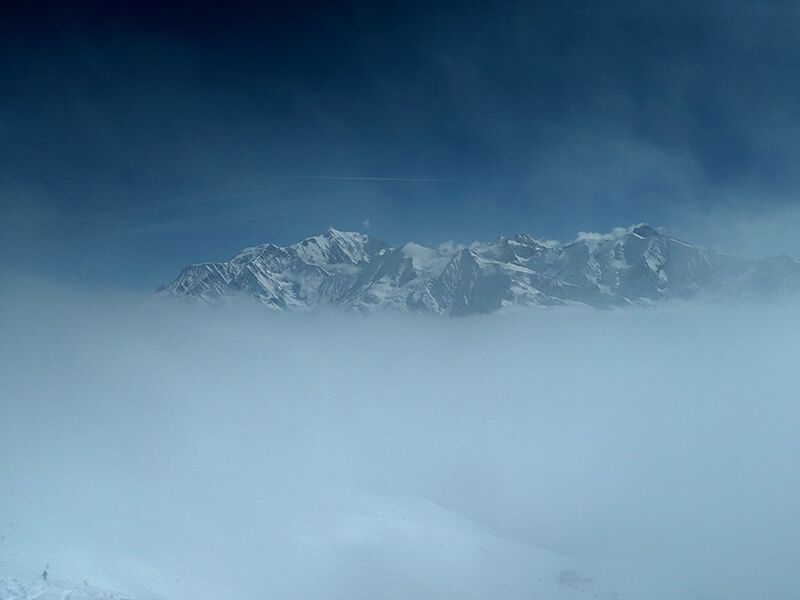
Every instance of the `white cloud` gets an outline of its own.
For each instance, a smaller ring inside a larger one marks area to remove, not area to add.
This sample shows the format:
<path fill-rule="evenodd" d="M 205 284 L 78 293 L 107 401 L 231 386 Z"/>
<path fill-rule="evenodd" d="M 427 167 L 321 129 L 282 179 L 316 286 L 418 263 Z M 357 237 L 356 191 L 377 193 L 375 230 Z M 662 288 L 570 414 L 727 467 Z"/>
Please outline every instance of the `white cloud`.
<path fill-rule="evenodd" d="M 451 256 L 457 253 L 461 249 L 465 248 L 465 244 L 459 244 L 452 241 L 446 241 L 439 244 L 437 248 L 438 253 L 442 256 Z"/>
<path fill-rule="evenodd" d="M 800 487 L 797 482 L 800 373 L 796 370 L 798 315 L 795 307 L 760 309 L 669 307 L 652 311 L 524 313 L 455 320 L 407 316 L 284 315 L 193 309 L 9 281 L 0 300 L 0 412 L 0 536 L 0 563 L 7 574 L 35 576 L 48 561 L 54 578 L 79 582 L 84 578 L 116 588 L 176 600 L 230 598 L 516 598 L 589 596 L 626 599 L 795 597 L 798 590 Z"/>

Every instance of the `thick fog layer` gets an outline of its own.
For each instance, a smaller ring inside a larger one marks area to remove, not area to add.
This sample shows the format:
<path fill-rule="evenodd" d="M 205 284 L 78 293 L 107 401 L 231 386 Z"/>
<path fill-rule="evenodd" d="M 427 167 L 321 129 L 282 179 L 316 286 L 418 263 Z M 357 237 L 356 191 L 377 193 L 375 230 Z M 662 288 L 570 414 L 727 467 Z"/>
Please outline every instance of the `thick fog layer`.
<path fill-rule="evenodd" d="M 800 307 L 682 307 L 622 311 L 532 311 L 463 319 L 323 314 L 290 317 L 253 309 L 215 310 L 61 289 L 28 281 L 3 288 L 0 325 L 0 575 L 33 579 L 49 562 L 51 578 L 115 589 L 144 599 L 309 598 L 355 599 L 466 598 L 738 599 L 800 596 L 800 368 Z"/>

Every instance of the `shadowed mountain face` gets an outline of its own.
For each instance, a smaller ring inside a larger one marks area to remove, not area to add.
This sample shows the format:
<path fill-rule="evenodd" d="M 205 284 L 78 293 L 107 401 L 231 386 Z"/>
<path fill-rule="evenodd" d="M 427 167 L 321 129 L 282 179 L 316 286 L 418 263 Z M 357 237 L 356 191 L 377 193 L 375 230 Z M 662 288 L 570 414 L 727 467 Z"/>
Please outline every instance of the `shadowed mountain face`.
<path fill-rule="evenodd" d="M 787 257 L 753 260 L 737 258 L 663 235 L 647 225 L 639 225 L 604 235 L 583 237 L 568 245 L 554 246 L 521 234 L 455 249 L 446 245 L 434 250 L 411 242 L 395 248 L 366 234 L 330 230 L 284 248 L 269 244 L 248 248 L 227 262 L 198 264 L 186 267 L 173 282 L 159 290 L 159 294 L 208 302 L 228 301 L 244 295 L 274 310 L 312 311 L 324 304 L 362 312 L 383 309 L 456 316 L 491 312 L 515 306 L 587 305 L 599 308 L 630 304 L 647 304 L 667 299 L 768 299 L 800 290 L 800 263 Z"/>

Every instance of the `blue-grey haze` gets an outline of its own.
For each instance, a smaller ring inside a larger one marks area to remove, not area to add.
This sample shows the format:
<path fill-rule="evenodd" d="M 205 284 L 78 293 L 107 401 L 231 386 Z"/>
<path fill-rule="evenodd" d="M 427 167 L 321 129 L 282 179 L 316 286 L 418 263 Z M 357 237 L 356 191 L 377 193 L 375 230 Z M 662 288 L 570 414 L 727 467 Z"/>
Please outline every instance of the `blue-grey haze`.
<path fill-rule="evenodd" d="M 35 577 L 48 562 L 54 582 L 45 598 L 57 598 L 62 581 L 81 599 L 82 581 L 142 600 L 215 600 L 219 598 L 356 599 L 458 598 L 667 600 L 789 598 L 798 597 L 800 548 L 800 459 L 797 351 L 800 320 L 796 303 L 768 307 L 668 306 L 650 310 L 530 312 L 455 320 L 405 315 L 373 317 L 318 313 L 298 317 L 261 310 L 224 311 L 67 289 L 31 280 L 13 281 L 0 292 L 0 410 L 0 596 L 8 592 L 4 577 L 15 576 L 37 598 Z"/>

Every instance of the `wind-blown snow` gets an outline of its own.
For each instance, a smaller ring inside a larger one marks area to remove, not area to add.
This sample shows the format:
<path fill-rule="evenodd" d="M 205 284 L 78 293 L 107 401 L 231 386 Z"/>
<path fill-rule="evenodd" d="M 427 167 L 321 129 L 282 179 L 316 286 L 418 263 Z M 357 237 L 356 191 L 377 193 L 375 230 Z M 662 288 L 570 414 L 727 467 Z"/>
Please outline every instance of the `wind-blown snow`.
<path fill-rule="evenodd" d="M 142 600 L 216 600 L 220 598 L 343 599 L 408 598 L 668 600 L 790 598 L 800 595 L 800 510 L 799 371 L 800 313 L 796 305 L 753 308 L 668 305 L 653 310 L 597 311 L 577 309 L 492 315 L 459 321 L 402 315 L 276 314 L 245 307 L 237 311 L 102 296 L 7 279 L 0 296 L 0 598 L 97 598 L 106 593 Z M 50 583 L 36 579 L 49 562 Z M 464 252 L 463 261 L 487 260 Z"/>

